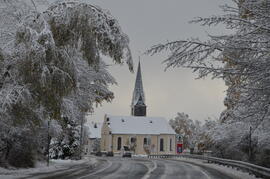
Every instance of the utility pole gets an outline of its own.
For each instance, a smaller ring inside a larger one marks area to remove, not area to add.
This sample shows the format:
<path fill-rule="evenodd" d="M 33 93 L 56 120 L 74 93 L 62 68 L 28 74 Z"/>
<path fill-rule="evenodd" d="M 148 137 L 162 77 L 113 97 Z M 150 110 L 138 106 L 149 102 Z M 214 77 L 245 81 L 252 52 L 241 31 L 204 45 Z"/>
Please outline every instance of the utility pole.
<path fill-rule="evenodd" d="M 82 147 L 83 143 L 83 130 L 84 118 L 82 118 L 81 120 L 81 124 L 80 139 L 80 145 L 79 149 L 80 147 L 79 151 L 80 149 L 79 154 L 79 159 L 82 159 L 82 153 L 83 153 L 82 149 L 83 145 Z"/>
<path fill-rule="evenodd" d="M 252 149 L 252 137 L 251 139 L 252 135 L 252 128 L 250 125 L 249 136 L 249 161 L 251 161 Z"/>
<path fill-rule="evenodd" d="M 50 118 L 48 121 L 48 132 L 47 130 L 48 134 L 47 132 L 48 135 L 47 138 L 48 136 L 47 141 L 47 165 L 49 168 L 49 162 L 50 158 L 49 154 L 50 144 Z"/>

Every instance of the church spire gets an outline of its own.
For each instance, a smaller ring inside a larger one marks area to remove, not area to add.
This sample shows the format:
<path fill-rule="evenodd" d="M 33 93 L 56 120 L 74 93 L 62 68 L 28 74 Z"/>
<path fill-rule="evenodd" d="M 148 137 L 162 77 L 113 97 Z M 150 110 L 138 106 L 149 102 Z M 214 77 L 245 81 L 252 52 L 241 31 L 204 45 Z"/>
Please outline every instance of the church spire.
<path fill-rule="evenodd" d="M 131 115 L 136 116 L 146 116 L 146 112 L 145 97 L 143 87 L 141 71 L 140 60 L 139 61 L 138 66 L 137 73 L 134 90 L 133 92 L 133 96 L 131 106 Z"/>

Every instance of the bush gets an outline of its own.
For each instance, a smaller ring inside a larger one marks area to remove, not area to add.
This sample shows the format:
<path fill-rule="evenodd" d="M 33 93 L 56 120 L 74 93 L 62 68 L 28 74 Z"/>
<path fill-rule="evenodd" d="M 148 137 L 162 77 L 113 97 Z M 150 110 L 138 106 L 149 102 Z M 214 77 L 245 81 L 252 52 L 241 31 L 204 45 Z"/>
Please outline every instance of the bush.
<path fill-rule="evenodd" d="M 22 146 L 18 148 L 17 147 L 13 147 L 10 152 L 8 158 L 8 163 L 13 166 L 15 167 L 22 168 L 34 167 L 35 163 L 35 159 L 33 149 L 32 150 L 31 147 L 27 146 Z"/>
<path fill-rule="evenodd" d="M 261 149 L 260 151 L 261 152 L 257 154 L 256 159 L 256 164 L 266 167 L 270 168 L 270 149 L 268 148 L 263 148 L 265 149 Z"/>

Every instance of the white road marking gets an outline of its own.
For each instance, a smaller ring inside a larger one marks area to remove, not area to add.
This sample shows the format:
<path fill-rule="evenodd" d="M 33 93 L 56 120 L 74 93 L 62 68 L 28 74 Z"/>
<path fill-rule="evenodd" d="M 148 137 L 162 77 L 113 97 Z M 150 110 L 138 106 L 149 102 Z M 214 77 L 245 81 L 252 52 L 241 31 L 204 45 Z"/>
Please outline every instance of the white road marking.
<path fill-rule="evenodd" d="M 154 166 L 151 168 L 148 166 L 147 165 L 148 171 L 144 176 L 142 179 L 148 179 L 153 171 L 157 168 L 157 164 L 154 160 L 150 160 L 153 164 Z"/>
<path fill-rule="evenodd" d="M 196 170 L 201 172 L 202 174 L 203 172 L 203 176 L 204 174 L 207 179 L 212 179 L 212 177 L 211 177 L 201 168 L 197 166 L 187 163 L 184 163 L 187 165 L 191 167 L 192 168 L 196 169 Z"/>
<path fill-rule="evenodd" d="M 96 171 L 87 175 L 83 176 L 77 179 L 82 179 L 96 174 L 99 173 L 100 173 L 109 168 L 112 166 L 112 162 L 108 160 L 107 159 L 108 165 L 107 167 L 106 165 L 106 167 Z"/>
<path fill-rule="evenodd" d="M 166 166 L 168 165 L 164 164 L 164 172 L 162 176 L 161 175 L 161 179 L 166 179 L 167 174 L 166 171 L 167 173 Z"/>

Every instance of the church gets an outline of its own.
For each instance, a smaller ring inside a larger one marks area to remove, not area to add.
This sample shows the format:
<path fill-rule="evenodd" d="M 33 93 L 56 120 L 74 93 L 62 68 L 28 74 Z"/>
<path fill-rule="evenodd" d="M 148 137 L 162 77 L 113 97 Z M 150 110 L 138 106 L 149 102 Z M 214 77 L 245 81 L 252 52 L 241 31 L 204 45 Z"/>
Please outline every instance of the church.
<path fill-rule="evenodd" d="M 168 123 L 167 119 L 160 117 L 147 117 L 147 107 L 145 101 L 145 96 L 143 88 L 140 61 L 138 67 L 134 90 L 131 105 L 131 116 L 119 116 L 105 115 L 101 131 L 101 151 L 106 152 L 112 152 L 116 154 L 121 152 L 123 148 L 127 148 L 137 155 L 160 154 L 176 154 L 176 133 Z"/>

